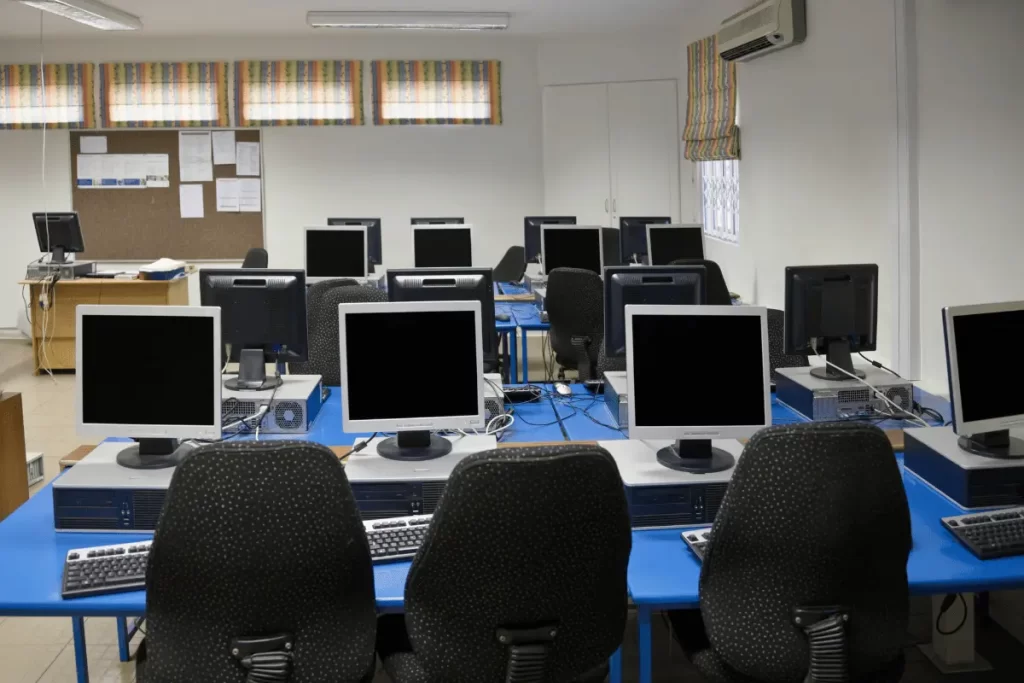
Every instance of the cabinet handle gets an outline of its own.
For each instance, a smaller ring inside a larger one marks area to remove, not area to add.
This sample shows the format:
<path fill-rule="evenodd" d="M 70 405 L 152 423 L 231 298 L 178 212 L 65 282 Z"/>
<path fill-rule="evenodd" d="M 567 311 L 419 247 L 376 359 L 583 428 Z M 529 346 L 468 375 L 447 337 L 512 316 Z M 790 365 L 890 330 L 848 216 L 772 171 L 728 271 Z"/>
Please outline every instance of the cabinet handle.
<path fill-rule="evenodd" d="M 609 201 L 606 197 L 605 204 L 605 210 L 607 214 L 609 211 Z"/>
<path fill-rule="evenodd" d="M 617 199 L 613 199 L 612 202 L 612 211 L 613 213 L 617 213 Z"/>

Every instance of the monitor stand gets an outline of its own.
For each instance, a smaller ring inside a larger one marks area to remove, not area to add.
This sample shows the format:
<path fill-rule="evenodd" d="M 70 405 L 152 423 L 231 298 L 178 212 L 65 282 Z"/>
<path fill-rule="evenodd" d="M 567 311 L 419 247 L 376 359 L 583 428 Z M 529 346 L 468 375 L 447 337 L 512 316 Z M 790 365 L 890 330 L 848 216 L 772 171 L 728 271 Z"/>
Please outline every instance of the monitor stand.
<path fill-rule="evenodd" d="M 130 469 L 143 470 L 164 469 L 174 467 L 180 464 L 183 460 L 194 448 L 181 444 L 178 439 L 164 438 L 143 438 L 119 452 L 116 458 L 118 465 Z"/>
<path fill-rule="evenodd" d="M 60 246 L 56 246 L 51 249 L 51 253 L 50 264 L 64 264 L 67 262 L 65 248 Z"/>
<path fill-rule="evenodd" d="M 961 449 L 972 454 L 993 459 L 1019 459 L 1024 458 L 1024 440 L 1010 436 L 1009 429 L 979 433 L 968 436 L 960 436 L 957 443 Z"/>
<path fill-rule="evenodd" d="M 719 472 L 727 470 L 734 466 L 736 461 L 734 456 L 726 451 L 712 446 L 711 440 L 679 440 L 673 445 L 660 449 L 657 453 L 658 462 L 668 468 L 679 471 L 700 474 Z"/>
<path fill-rule="evenodd" d="M 436 435 L 432 435 L 429 431 L 407 431 L 398 433 L 396 437 L 386 439 L 377 446 L 377 452 L 381 457 L 392 460 L 407 461 L 420 461 L 431 460 L 442 457 L 452 451 L 452 443 L 446 439 Z"/>
<path fill-rule="evenodd" d="M 266 374 L 265 356 L 262 348 L 242 349 L 239 355 L 239 371 L 237 377 L 225 381 L 225 388 L 234 391 L 257 391 L 276 388 L 282 385 L 283 381 L 279 376 L 268 378 Z"/>
<path fill-rule="evenodd" d="M 831 339 L 827 341 L 828 345 L 826 359 L 828 364 L 824 367 L 812 369 L 810 374 L 814 377 L 831 381 L 855 381 L 854 378 L 837 370 L 833 365 L 861 379 L 866 377 L 864 372 L 854 369 L 849 341 L 845 339 Z"/>

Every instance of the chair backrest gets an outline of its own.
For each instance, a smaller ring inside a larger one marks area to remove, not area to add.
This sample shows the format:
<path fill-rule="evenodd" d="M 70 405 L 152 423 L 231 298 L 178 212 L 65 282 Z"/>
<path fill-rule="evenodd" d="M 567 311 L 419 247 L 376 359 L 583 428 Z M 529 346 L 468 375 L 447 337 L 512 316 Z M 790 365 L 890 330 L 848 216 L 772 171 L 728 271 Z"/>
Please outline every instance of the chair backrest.
<path fill-rule="evenodd" d="M 521 246 L 512 246 L 507 251 L 499 263 L 494 269 L 494 282 L 520 282 L 525 274 L 526 267 L 525 258 L 525 248 Z"/>
<path fill-rule="evenodd" d="M 262 248 L 252 248 L 248 250 L 241 268 L 260 268 L 264 269 L 268 267 L 268 252 Z"/>
<path fill-rule="evenodd" d="M 342 303 L 387 302 L 388 298 L 385 291 L 371 287 L 358 285 L 354 280 L 333 280 L 315 284 L 307 295 L 309 352 L 307 362 L 288 364 L 291 374 L 321 374 L 324 386 L 336 386 L 340 384 L 340 371 L 338 305 Z"/>
<path fill-rule="evenodd" d="M 732 300 L 721 269 L 716 262 L 708 260 L 692 259 L 679 259 L 671 263 L 671 265 L 703 265 L 707 271 L 705 281 L 707 305 L 732 305 Z"/>
<path fill-rule="evenodd" d="M 631 545 L 631 530 L 623 487 L 615 463 L 606 451 L 595 446 L 563 446 L 492 450 L 467 457 L 453 471 L 422 546 L 413 562 L 406 587 L 406 626 L 415 655 L 433 682 L 464 683 L 505 680 L 508 651 L 497 639 L 497 629 L 553 624 L 558 634 L 551 644 L 546 681 L 569 681 L 599 666 L 618 648 L 623 637 L 627 607 L 626 572 Z"/>
<path fill-rule="evenodd" d="M 156 531 L 147 570 L 147 632 L 143 683 L 190 681 L 244 681 L 246 674 L 229 649 L 232 638 L 284 634 L 293 636 L 291 683 L 322 681 L 359 681 L 373 670 L 375 654 L 375 603 L 372 565 L 361 519 L 341 463 L 327 447 L 305 442 L 213 444 L 196 450 L 176 469 Z"/>
<path fill-rule="evenodd" d="M 887 436 L 875 426 L 850 424 L 802 424 L 768 428 L 757 433 L 743 451 L 714 524 L 711 542 L 703 564 L 700 584 L 701 608 L 707 634 L 715 653 L 734 670 L 757 681 L 802 681 L 809 664 L 809 645 L 803 631 L 793 624 L 793 608 L 836 605 L 847 608 L 851 618 L 846 626 L 851 680 L 867 680 L 901 657 L 908 619 L 907 561 L 911 545 L 910 515 L 900 472 Z"/>
<path fill-rule="evenodd" d="M 777 368 L 804 367 L 809 366 L 809 361 L 806 355 L 789 355 L 784 353 L 785 343 L 785 314 L 783 310 L 768 308 L 767 313 L 767 319 L 769 339 L 769 350 L 771 377 L 774 381 Z"/>
<path fill-rule="evenodd" d="M 578 340 L 588 338 L 590 361 L 596 364 L 600 349 L 603 345 L 604 326 L 603 284 L 600 276 L 589 270 L 570 268 L 556 268 L 548 274 L 545 304 L 551 326 L 550 333 L 552 348 L 557 355 L 564 358 L 579 358 L 581 351 Z"/>

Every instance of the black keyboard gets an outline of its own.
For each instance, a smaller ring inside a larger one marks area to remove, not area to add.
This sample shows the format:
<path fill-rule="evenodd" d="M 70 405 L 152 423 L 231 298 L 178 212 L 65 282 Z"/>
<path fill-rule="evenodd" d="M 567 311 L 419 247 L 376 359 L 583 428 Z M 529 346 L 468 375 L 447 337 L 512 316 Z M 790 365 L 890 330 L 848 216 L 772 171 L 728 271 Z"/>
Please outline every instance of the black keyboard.
<path fill-rule="evenodd" d="M 145 589 L 145 575 L 151 541 L 85 548 L 68 551 L 65 559 L 62 583 L 62 598 L 72 598 Z"/>
<path fill-rule="evenodd" d="M 695 554 L 699 561 L 703 562 L 706 549 L 711 540 L 711 527 L 704 528 L 685 530 L 681 535 L 683 540 L 691 551 Z"/>
<path fill-rule="evenodd" d="M 979 559 L 991 559 L 1024 554 L 1024 507 L 992 511 L 988 513 L 978 513 L 942 518 L 943 525 L 948 530 Z"/>
<path fill-rule="evenodd" d="M 374 563 L 411 559 L 420 547 L 433 515 L 422 515 L 365 521 L 364 526 L 370 547 L 371 557 Z"/>

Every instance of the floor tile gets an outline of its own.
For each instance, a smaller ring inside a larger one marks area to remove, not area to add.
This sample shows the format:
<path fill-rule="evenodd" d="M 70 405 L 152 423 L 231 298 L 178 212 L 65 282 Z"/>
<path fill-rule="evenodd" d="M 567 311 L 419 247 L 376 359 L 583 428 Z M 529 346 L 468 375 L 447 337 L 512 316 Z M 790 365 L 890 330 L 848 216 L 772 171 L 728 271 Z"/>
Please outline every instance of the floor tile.
<path fill-rule="evenodd" d="M 0 643 L 0 683 L 34 683 L 41 678 L 62 651 L 64 645 L 46 645 L 14 646 Z"/>
<path fill-rule="evenodd" d="M 116 645 L 87 646 L 87 654 L 90 683 L 131 683 L 135 678 L 135 662 L 120 663 Z M 38 679 L 38 683 L 74 683 L 76 679 L 76 669 L 73 645 L 69 645 L 63 649 L 45 672 Z"/>
<path fill-rule="evenodd" d="M 71 618 L 62 617 L 47 617 L 43 618 L 29 617 L 12 617 L 5 620 L 0 626 L 0 646 L 58 645 L 62 646 L 71 640 L 72 634 Z"/>

